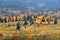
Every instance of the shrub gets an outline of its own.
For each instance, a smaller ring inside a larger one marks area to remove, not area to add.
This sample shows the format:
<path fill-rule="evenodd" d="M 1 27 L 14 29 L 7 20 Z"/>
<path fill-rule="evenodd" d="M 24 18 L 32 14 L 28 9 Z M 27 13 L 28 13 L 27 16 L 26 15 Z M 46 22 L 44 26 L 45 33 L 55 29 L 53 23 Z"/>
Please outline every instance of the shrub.
<path fill-rule="evenodd" d="M 28 33 L 27 39 L 30 40 L 32 40 L 32 34 L 30 33 Z"/>
<path fill-rule="evenodd" d="M 12 40 L 18 40 L 18 37 L 17 33 L 14 33 L 12 37 Z"/>

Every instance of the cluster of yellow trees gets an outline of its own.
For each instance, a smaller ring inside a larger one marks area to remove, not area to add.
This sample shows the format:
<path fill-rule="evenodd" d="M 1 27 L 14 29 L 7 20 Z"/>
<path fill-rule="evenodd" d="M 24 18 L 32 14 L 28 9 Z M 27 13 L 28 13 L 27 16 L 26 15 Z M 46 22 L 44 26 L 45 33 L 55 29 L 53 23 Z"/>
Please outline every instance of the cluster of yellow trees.
<path fill-rule="evenodd" d="M 18 21 L 22 21 L 28 18 L 26 17 L 29 15 L 21 15 L 19 16 L 4 16 L 0 17 L 4 20 L 6 21 L 4 22 L 13 22 Z M 51 21 L 55 21 L 53 20 L 55 19 L 50 16 L 46 16 L 42 15 L 43 16 L 37 16 L 37 17 L 36 19 L 33 15 L 32 18 L 32 20 L 36 22 L 35 23 L 39 24 L 43 23 L 48 24 L 49 20 L 51 23 Z"/>
<path fill-rule="evenodd" d="M 19 21 L 23 20 L 24 16 L 22 15 L 18 16 L 2 16 L 1 19 L 2 19 L 6 22 L 12 22 Z"/>
<path fill-rule="evenodd" d="M 1 19 L 7 22 L 11 22 L 20 21 L 24 21 L 22 20 L 27 19 L 27 15 L 20 15 L 18 16 L 4 16 L 0 17 Z M 32 16 L 33 21 L 34 20 L 34 16 Z"/>
<path fill-rule="evenodd" d="M 42 15 L 44 16 L 39 16 L 37 17 L 35 22 L 38 24 L 48 24 L 48 22 L 50 22 L 55 21 L 53 20 L 55 19 L 50 16 L 46 16 Z"/>

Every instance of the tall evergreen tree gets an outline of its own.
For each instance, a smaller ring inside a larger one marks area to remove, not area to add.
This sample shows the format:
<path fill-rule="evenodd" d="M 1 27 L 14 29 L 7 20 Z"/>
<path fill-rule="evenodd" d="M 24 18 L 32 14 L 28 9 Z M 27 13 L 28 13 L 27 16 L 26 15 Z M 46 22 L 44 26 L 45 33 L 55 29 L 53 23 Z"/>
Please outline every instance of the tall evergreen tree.
<path fill-rule="evenodd" d="M 57 18 L 55 16 L 54 23 L 55 24 L 57 24 Z"/>
<path fill-rule="evenodd" d="M 34 22 L 32 18 L 32 16 L 31 16 L 29 21 L 31 26 L 33 23 L 34 25 Z"/>
<path fill-rule="evenodd" d="M 0 22 L 3 22 L 3 20 L 4 19 L 0 18 Z"/>
<path fill-rule="evenodd" d="M 30 20 L 30 15 L 27 15 L 27 20 Z"/>
<path fill-rule="evenodd" d="M 18 22 L 17 25 L 16 30 L 20 30 L 21 26 L 20 22 Z"/>
<path fill-rule="evenodd" d="M 25 29 L 28 24 L 27 20 L 25 20 L 24 23 Z"/>
<path fill-rule="evenodd" d="M 5 16 L 5 22 L 7 22 L 6 18 L 7 19 Z"/>
<path fill-rule="evenodd" d="M 42 22 L 45 22 L 44 16 L 43 15 Z"/>

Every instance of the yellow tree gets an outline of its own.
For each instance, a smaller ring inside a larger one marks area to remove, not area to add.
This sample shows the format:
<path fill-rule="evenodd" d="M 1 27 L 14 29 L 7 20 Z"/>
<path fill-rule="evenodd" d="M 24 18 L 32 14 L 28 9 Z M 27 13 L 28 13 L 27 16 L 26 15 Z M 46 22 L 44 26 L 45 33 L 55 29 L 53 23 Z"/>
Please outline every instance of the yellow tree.
<path fill-rule="evenodd" d="M 13 16 L 13 20 L 15 23 L 16 19 L 16 16 Z"/>
<path fill-rule="evenodd" d="M 5 19 L 5 16 L 0 17 L 3 19 Z"/>
<path fill-rule="evenodd" d="M 22 16 L 19 16 L 19 21 L 23 20 L 22 19 Z"/>
<path fill-rule="evenodd" d="M 39 24 L 41 23 L 43 16 L 38 16 L 36 19 L 36 23 Z"/>
<path fill-rule="evenodd" d="M 32 17 L 33 21 L 35 19 L 33 15 Z"/>
<path fill-rule="evenodd" d="M 52 21 L 53 23 L 53 18 L 50 16 L 46 16 L 45 19 L 45 20 L 49 25 Z"/>
<path fill-rule="evenodd" d="M 10 17 L 11 23 L 13 21 L 13 17 L 11 15 Z"/>
<path fill-rule="evenodd" d="M 46 19 L 47 20 L 53 21 L 53 18 L 51 16 L 47 16 Z"/>
<path fill-rule="evenodd" d="M 11 22 L 11 16 L 7 16 L 9 17 L 9 22 Z"/>
<path fill-rule="evenodd" d="M 19 16 L 17 16 L 17 21 L 19 21 Z"/>

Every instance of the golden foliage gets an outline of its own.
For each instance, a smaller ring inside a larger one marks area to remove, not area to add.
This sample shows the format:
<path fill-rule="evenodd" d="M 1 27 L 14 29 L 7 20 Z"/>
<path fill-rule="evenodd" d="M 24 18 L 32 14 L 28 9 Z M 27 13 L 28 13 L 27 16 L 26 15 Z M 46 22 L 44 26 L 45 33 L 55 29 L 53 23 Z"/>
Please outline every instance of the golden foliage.
<path fill-rule="evenodd" d="M 3 16 L 0 18 L 5 19 L 5 17 Z"/>
<path fill-rule="evenodd" d="M 35 22 L 38 24 L 42 23 L 43 24 L 48 24 L 48 19 L 52 24 L 53 22 L 51 21 L 55 20 L 50 16 L 46 16 L 45 18 L 44 16 L 43 14 L 43 16 L 39 16 L 37 17 Z M 45 20 L 45 22 L 42 22 L 43 17 L 44 17 L 44 18 Z"/>
<path fill-rule="evenodd" d="M 40 24 L 43 17 L 44 16 L 40 16 L 36 18 L 36 23 L 39 24 Z"/>
<path fill-rule="evenodd" d="M 45 16 L 46 20 L 54 21 L 52 20 L 54 19 L 50 16 L 47 16 L 46 18 Z"/>
<path fill-rule="evenodd" d="M 11 15 L 10 18 L 11 22 L 13 19 L 13 17 Z"/>
<path fill-rule="evenodd" d="M 38 24 L 40 24 L 40 21 L 37 17 L 36 22 Z"/>
<path fill-rule="evenodd" d="M 17 16 L 17 20 L 19 21 L 19 16 Z"/>
<path fill-rule="evenodd" d="M 13 20 L 16 21 L 16 16 L 15 17 L 14 15 Z"/>
<path fill-rule="evenodd" d="M 33 15 L 32 17 L 33 21 L 35 19 Z"/>
<path fill-rule="evenodd" d="M 23 20 L 23 16 L 19 16 L 19 21 Z"/>

